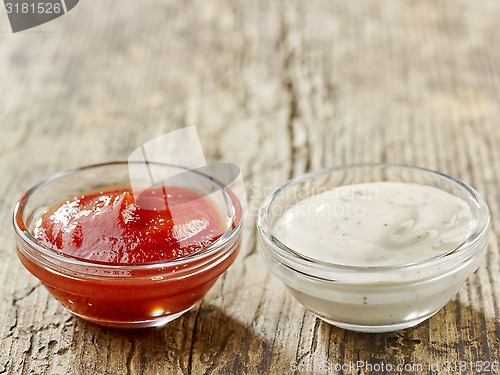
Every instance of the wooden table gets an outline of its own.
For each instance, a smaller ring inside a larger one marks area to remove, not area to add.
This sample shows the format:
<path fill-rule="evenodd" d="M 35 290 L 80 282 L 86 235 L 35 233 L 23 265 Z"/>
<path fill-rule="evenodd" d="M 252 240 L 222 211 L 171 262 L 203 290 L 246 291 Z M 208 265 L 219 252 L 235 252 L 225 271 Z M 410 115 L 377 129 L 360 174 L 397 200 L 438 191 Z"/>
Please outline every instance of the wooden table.
<path fill-rule="evenodd" d="M 5 12 L 0 9 L 0 311 L 0 374 L 274 374 L 303 373 L 332 374 L 343 364 L 346 373 L 396 373 L 397 364 L 406 364 L 413 373 L 436 373 L 429 366 L 438 364 L 443 374 L 446 360 L 455 365 L 500 361 L 500 269 L 498 241 L 500 234 L 500 52 L 498 48 L 500 1 L 438 1 L 329 0 L 291 1 L 223 0 L 189 1 L 164 0 L 132 1 L 83 1 L 65 16 L 34 29 L 12 35 Z M 15 254 L 11 215 L 16 199 L 33 184 L 60 170 L 93 163 L 125 159 L 132 150 L 148 140 L 187 125 L 196 125 L 208 161 L 233 162 L 242 168 L 251 210 L 245 224 L 240 257 L 200 304 L 162 329 L 127 331 L 102 328 L 79 319 L 63 309 L 19 263 Z M 255 215 L 260 202 L 270 190 L 291 177 L 323 167 L 367 161 L 407 163 L 442 171 L 473 185 L 488 201 L 493 218 L 487 260 L 461 289 L 456 298 L 432 318 L 412 329 L 386 334 L 365 334 L 350 332 L 327 325 L 302 308 L 264 266 L 256 247 Z M 366 368 L 346 368 L 360 361 Z"/>

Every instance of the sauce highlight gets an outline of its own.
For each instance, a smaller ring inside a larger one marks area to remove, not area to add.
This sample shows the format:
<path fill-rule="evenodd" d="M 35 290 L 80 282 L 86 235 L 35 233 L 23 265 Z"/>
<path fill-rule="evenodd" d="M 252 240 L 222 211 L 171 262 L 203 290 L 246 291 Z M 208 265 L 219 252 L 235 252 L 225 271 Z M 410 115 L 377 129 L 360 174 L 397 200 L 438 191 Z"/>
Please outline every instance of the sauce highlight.
<path fill-rule="evenodd" d="M 55 206 L 37 222 L 34 231 L 34 236 L 46 246 L 61 253 L 86 260 L 117 264 L 133 265 L 177 259 L 197 252 L 216 240 L 228 229 L 228 224 L 219 209 L 212 200 L 193 190 L 175 187 L 153 188 L 144 191 L 136 201 L 130 189 L 120 189 L 97 192 L 75 197 Z"/>

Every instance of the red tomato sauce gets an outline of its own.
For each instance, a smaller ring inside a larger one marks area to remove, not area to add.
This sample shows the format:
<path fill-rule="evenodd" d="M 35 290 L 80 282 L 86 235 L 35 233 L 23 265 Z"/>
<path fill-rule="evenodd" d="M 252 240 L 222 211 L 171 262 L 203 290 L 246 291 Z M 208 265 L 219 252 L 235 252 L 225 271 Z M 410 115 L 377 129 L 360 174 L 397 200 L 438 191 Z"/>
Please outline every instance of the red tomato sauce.
<path fill-rule="evenodd" d="M 71 199 L 54 208 L 46 214 L 36 227 L 34 233 L 39 242 L 52 249 L 71 256 L 94 261 L 116 264 L 139 264 L 158 261 L 166 261 L 186 256 L 204 248 L 223 234 L 228 228 L 227 223 L 219 209 L 211 199 L 191 190 L 169 186 L 168 191 L 161 188 L 145 190 L 136 202 L 131 190 L 114 190 L 88 194 Z"/>

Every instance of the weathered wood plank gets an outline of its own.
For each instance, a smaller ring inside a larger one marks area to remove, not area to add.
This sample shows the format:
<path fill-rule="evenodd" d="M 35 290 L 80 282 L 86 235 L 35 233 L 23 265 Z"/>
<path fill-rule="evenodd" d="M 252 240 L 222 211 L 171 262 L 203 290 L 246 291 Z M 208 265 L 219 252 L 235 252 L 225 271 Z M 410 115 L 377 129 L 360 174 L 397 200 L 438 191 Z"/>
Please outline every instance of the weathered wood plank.
<path fill-rule="evenodd" d="M 335 373 L 335 365 L 362 363 L 421 364 L 413 373 L 429 373 L 427 365 L 447 361 L 500 361 L 500 263 L 498 245 L 500 234 L 500 167 L 499 98 L 500 56 L 497 50 L 499 3 L 491 0 L 480 4 L 464 1 L 297 1 L 230 0 L 121 2 L 116 0 L 96 3 L 83 2 L 66 16 L 28 32 L 12 35 L 5 16 L 0 16 L 0 174 L 4 181 L 0 188 L 0 374 L 32 374 L 101 373 L 106 374 L 303 373 Z M 127 158 L 129 152 L 147 140 L 186 125 L 197 125 L 208 161 L 230 161 L 241 166 L 246 181 L 250 212 L 245 224 L 241 256 L 200 305 L 163 329 L 128 332 L 101 328 L 73 317 L 59 306 L 36 281 L 24 271 L 15 256 L 10 213 L 21 193 L 39 180 L 61 169 L 97 162 Z M 271 188 L 300 173 L 327 166 L 366 161 L 383 161 L 414 164 L 451 174 L 473 185 L 487 198 L 492 214 L 492 233 L 486 262 L 444 309 L 422 325 L 400 332 L 370 335 L 348 332 L 325 324 L 306 312 L 267 271 L 257 252 L 254 220 L 259 204 Z M 374 374 L 365 368 L 344 373 Z"/>

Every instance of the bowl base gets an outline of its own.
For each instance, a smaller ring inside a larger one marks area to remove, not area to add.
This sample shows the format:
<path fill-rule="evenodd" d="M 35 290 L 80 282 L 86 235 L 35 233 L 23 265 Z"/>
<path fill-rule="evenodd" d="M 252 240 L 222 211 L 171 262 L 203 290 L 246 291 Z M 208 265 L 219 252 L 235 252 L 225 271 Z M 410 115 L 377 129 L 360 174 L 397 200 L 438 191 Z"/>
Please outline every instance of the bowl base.
<path fill-rule="evenodd" d="M 174 320 L 178 318 L 185 313 L 194 307 L 196 304 L 187 309 L 180 312 L 169 315 L 156 317 L 148 320 L 134 321 L 126 322 L 128 321 L 117 321 L 103 320 L 97 319 L 80 314 L 71 311 L 72 314 L 82 319 L 95 324 L 102 326 L 114 328 L 129 329 L 151 328 L 156 327 L 161 327 Z"/>
<path fill-rule="evenodd" d="M 426 320 L 436 313 L 437 311 L 429 314 L 425 316 L 410 320 L 407 320 L 403 322 L 389 324 L 375 325 L 371 325 L 357 324 L 335 321 L 315 314 L 317 317 L 327 323 L 340 328 L 352 331 L 367 333 L 378 333 L 391 332 L 400 330 L 412 327 Z"/>

